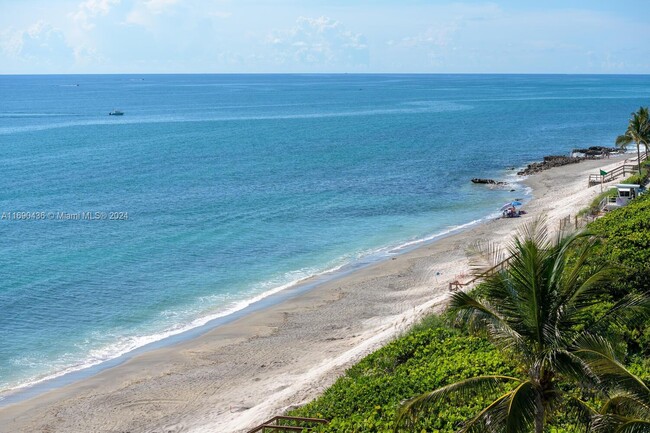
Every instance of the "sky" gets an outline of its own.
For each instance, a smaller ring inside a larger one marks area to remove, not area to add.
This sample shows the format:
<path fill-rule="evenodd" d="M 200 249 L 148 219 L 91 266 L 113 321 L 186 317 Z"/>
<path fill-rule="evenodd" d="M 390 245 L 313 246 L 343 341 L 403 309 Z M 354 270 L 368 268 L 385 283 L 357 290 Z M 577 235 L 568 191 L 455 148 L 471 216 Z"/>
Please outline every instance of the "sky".
<path fill-rule="evenodd" d="M 647 41 L 650 25 L 650 0 L 510 0 L 486 2 L 456 2 L 428 0 L 35 0 L 0 0 L 0 74 L 105 73 L 565 73 L 650 74 L 650 45 Z"/>

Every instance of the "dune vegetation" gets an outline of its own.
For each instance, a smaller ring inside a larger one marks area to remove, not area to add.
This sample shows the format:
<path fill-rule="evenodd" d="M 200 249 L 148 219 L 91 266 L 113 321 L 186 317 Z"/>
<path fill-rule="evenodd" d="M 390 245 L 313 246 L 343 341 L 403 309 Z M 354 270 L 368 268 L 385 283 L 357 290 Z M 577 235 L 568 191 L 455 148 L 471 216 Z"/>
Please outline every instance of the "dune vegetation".
<path fill-rule="evenodd" d="M 442 316 L 430 316 L 411 331 L 370 355 L 354 366 L 320 397 L 290 414 L 330 419 L 331 423 L 318 431 L 329 432 L 541 432 L 564 433 L 592 431 L 629 433 L 650 432 L 650 329 L 647 322 L 650 317 L 650 194 L 645 194 L 624 208 L 614 211 L 590 224 L 582 233 L 559 239 L 551 237 L 540 223 L 530 227 L 512 241 L 507 250 L 486 249 L 492 260 L 513 255 L 505 271 L 489 276 L 471 292 L 454 294 L 449 311 Z"/>

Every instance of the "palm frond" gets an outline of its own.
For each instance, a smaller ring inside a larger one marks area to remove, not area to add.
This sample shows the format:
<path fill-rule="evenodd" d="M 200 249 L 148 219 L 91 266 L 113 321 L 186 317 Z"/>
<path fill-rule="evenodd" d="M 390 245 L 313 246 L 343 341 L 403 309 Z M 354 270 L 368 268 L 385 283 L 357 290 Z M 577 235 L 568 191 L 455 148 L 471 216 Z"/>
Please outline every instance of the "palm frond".
<path fill-rule="evenodd" d="M 511 394 L 506 420 L 506 433 L 524 433 L 530 430 L 530 426 L 534 423 L 535 416 L 537 411 L 537 400 L 540 399 L 539 392 L 533 383 L 529 381 L 519 385 Z"/>
<path fill-rule="evenodd" d="M 519 354 L 525 355 L 527 350 L 524 338 L 511 325 L 508 321 L 504 320 L 499 311 L 495 311 L 492 305 L 480 301 L 468 294 L 463 292 L 457 292 L 452 295 L 449 308 L 451 312 L 456 314 L 456 320 L 474 329 L 478 328 L 486 330 L 494 343 L 503 348 L 510 348 L 518 351 Z"/>
<path fill-rule="evenodd" d="M 412 426 L 418 415 L 424 413 L 429 413 L 437 408 L 441 404 L 447 404 L 451 401 L 459 401 L 466 400 L 471 396 L 478 394 L 485 394 L 496 392 L 503 383 L 510 382 L 521 382 L 521 380 L 514 377 L 494 375 L 495 376 L 482 376 L 468 379 L 445 386 L 431 392 L 425 393 L 406 401 L 399 409 L 397 413 L 395 432 L 400 427 L 407 427 Z"/>
<path fill-rule="evenodd" d="M 616 429 L 616 433 L 650 433 L 650 421 L 644 420 L 628 420 L 623 424 Z"/>
<path fill-rule="evenodd" d="M 589 431 L 593 418 L 598 416 L 598 412 L 594 409 L 586 402 L 572 395 L 567 395 L 565 398 L 565 405 L 567 409 L 567 414 L 580 421 L 584 425 L 585 431 Z"/>
<path fill-rule="evenodd" d="M 528 432 L 535 418 L 537 408 L 536 402 L 539 397 L 538 391 L 533 383 L 529 381 L 526 381 L 521 383 L 513 390 L 506 393 L 497 399 L 464 425 L 459 431 L 459 433 L 478 433 L 491 432 L 524 433 Z"/>
<path fill-rule="evenodd" d="M 614 415 L 643 418 L 650 420 L 650 401 L 638 398 L 638 396 L 628 392 L 621 392 L 609 398 L 600 409 L 599 413 L 603 415 L 609 414 Z"/>
<path fill-rule="evenodd" d="M 646 401 L 650 406 L 650 390 L 646 384 L 639 378 L 630 372 L 618 361 L 612 345 L 604 338 L 600 336 L 587 334 L 582 336 L 576 342 L 576 348 L 573 353 L 585 361 L 600 379 L 608 388 L 616 390 L 623 390 L 641 401 Z"/>
<path fill-rule="evenodd" d="M 485 276 L 486 273 L 507 259 L 507 251 L 503 249 L 500 245 L 494 242 L 476 242 L 468 252 L 470 257 L 470 267 L 473 275 L 480 278 Z"/>
<path fill-rule="evenodd" d="M 631 136 L 625 135 L 621 135 L 616 138 L 615 144 L 616 146 L 622 148 L 620 149 L 626 150 L 628 145 L 634 141 Z"/>
<path fill-rule="evenodd" d="M 465 423 L 458 433 L 500 433 L 503 431 L 504 421 L 504 414 L 505 412 L 503 408 L 507 404 L 511 397 L 512 391 L 506 393 L 498 398 L 485 408 L 476 416 Z"/>
<path fill-rule="evenodd" d="M 593 255 L 593 248 L 599 243 L 599 239 L 591 237 L 586 233 L 569 238 L 566 244 L 559 245 L 558 262 L 565 263 L 568 248 L 581 238 L 588 238 L 578 249 L 573 262 L 570 268 L 564 269 L 558 263 L 553 273 L 563 280 L 557 284 L 562 290 L 556 300 L 557 302 L 556 308 L 566 305 L 570 305 L 579 309 L 593 304 L 594 295 L 601 293 L 607 293 L 603 283 L 612 282 L 620 271 L 619 267 L 607 263 L 599 265 L 585 273 L 585 266 Z"/>
<path fill-rule="evenodd" d="M 601 330 L 611 324 L 622 326 L 633 326 L 645 323 L 650 317 L 650 293 L 632 293 L 621 299 L 604 314 L 588 326 L 585 331 L 592 334 L 596 334 Z"/>
<path fill-rule="evenodd" d="M 573 380 L 574 382 L 595 387 L 599 384 L 599 377 L 593 370 L 590 364 L 575 354 L 567 350 L 555 350 L 548 353 L 544 358 L 544 366 L 547 370 L 556 372 L 565 377 Z"/>

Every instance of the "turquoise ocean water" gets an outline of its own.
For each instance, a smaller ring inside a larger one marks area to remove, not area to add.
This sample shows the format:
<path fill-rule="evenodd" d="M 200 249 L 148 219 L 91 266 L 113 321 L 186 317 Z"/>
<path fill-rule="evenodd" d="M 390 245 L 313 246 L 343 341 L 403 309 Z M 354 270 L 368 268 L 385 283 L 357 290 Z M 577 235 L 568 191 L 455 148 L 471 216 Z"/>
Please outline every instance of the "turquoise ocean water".
<path fill-rule="evenodd" d="M 548 154 L 567 154 L 572 147 L 612 144 L 615 136 L 624 130 L 630 112 L 649 102 L 650 76 L 332 75 L 229 75 L 113 76 L 0 76 L 0 390 L 8 390 L 105 361 L 140 346 L 242 308 L 253 300 L 308 276 L 373 257 L 391 254 L 397 248 L 490 216 L 507 200 L 524 196 L 526 191 L 492 190 L 469 183 L 472 176 L 514 180 L 510 166 L 520 166 Z M 124 117 L 107 116 L 114 108 L 125 112 Z"/>

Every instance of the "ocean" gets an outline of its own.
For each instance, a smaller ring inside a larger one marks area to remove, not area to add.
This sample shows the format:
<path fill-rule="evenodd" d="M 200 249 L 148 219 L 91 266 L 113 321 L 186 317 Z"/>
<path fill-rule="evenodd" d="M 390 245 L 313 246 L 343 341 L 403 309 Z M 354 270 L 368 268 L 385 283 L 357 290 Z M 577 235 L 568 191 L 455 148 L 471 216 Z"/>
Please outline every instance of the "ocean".
<path fill-rule="evenodd" d="M 568 154 L 571 148 L 613 144 L 615 137 L 625 130 L 629 114 L 649 102 L 650 76 L 484 75 L 95 75 L 87 76 L 0 76 L 0 394 L 110 360 L 130 351 L 229 314 L 305 278 L 375 260 L 496 215 L 503 202 L 531 197 L 511 170 L 550 154 Z M 475 176 L 510 181 L 506 188 L 490 188 L 470 183 Z M 123 110 L 124 116 L 108 116 L 113 109 Z"/>

